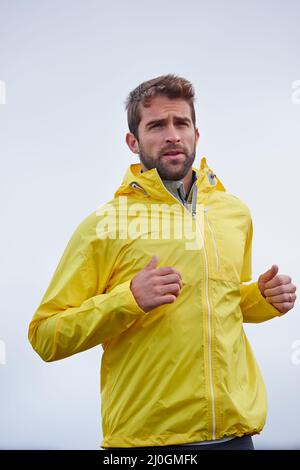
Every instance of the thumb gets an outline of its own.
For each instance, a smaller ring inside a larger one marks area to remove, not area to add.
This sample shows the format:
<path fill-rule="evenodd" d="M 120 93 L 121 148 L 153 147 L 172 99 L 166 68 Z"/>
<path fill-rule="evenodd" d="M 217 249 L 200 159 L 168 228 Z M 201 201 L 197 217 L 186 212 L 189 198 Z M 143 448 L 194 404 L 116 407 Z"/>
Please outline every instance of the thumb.
<path fill-rule="evenodd" d="M 274 264 L 274 265 L 264 273 L 259 276 L 259 281 L 264 284 L 265 284 L 269 281 L 275 277 L 278 272 L 279 269 L 277 265 Z"/>
<path fill-rule="evenodd" d="M 149 263 L 145 266 L 145 269 L 154 269 L 157 265 L 158 260 L 157 256 L 153 255 Z"/>

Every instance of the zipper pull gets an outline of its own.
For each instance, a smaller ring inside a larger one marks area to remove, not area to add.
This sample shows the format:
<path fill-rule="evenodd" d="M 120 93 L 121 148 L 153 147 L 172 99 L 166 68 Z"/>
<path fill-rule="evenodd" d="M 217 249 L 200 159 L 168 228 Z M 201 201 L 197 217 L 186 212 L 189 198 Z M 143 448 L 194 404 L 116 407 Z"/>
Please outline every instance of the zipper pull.
<path fill-rule="evenodd" d="M 195 184 L 193 189 L 192 206 L 192 211 L 191 209 L 192 217 L 195 218 L 196 216 L 196 211 L 197 201 L 197 197 L 198 189 L 196 184 Z"/>

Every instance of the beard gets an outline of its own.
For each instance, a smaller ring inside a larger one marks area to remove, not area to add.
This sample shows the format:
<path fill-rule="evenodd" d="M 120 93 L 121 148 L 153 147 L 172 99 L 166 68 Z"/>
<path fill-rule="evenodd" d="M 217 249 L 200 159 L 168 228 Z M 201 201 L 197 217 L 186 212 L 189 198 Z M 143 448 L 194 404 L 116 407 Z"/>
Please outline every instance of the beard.
<path fill-rule="evenodd" d="M 145 152 L 143 146 L 139 142 L 139 150 L 140 148 L 139 157 L 141 162 L 145 167 L 148 170 L 156 168 L 158 173 L 162 179 L 167 180 L 171 180 L 175 181 L 184 178 L 193 164 L 195 159 L 196 151 L 196 143 L 194 146 L 194 151 L 189 155 L 183 147 L 182 151 L 184 158 L 182 155 L 172 161 L 165 158 L 163 154 L 161 154 L 157 157 L 153 157 Z"/>

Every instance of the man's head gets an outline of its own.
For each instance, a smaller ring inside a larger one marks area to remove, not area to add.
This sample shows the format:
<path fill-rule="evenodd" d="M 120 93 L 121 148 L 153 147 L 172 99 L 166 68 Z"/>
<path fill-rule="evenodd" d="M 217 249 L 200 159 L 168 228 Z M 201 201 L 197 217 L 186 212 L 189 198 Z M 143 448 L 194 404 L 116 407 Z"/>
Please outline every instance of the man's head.
<path fill-rule="evenodd" d="M 196 145 L 199 138 L 199 132 L 196 127 L 194 103 L 194 92 L 192 84 L 185 79 L 174 75 L 164 75 L 142 83 L 131 92 L 126 101 L 126 105 L 129 131 L 126 135 L 126 142 L 133 153 L 139 154 L 143 171 L 156 167 L 161 179 L 178 180 L 184 178 L 190 171 L 195 158 Z M 167 152 L 180 152 L 176 155 L 166 155 Z"/>

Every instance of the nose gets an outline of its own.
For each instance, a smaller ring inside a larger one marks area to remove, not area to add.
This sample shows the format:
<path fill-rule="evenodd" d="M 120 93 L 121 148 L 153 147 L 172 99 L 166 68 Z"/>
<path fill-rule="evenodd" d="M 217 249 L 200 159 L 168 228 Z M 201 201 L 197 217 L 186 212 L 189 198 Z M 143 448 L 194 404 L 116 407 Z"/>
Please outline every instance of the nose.
<path fill-rule="evenodd" d="M 167 128 L 165 140 L 167 144 L 168 143 L 180 142 L 181 139 L 178 130 L 173 126 Z"/>

